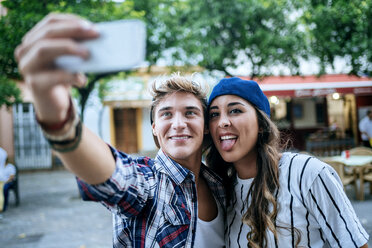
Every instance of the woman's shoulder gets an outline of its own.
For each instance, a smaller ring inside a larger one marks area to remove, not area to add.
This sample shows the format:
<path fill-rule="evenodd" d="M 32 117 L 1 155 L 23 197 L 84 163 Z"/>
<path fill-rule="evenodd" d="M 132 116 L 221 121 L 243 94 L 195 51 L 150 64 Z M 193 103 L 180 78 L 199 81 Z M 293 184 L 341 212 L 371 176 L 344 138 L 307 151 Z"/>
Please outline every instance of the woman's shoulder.
<path fill-rule="evenodd" d="M 310 188 L 313 182 L 323 169 L 327 168 L 327 164 L 326 164 L 315 157 L 310 155 L 288 152 L 282 154 L 279 165 L 279 171 L 282 182 L 284 181 L 291 182 L 291 185 L 298 185 L 304 189 Z"/>
<path fill-rule="evenodd" d="M 291 152 L 284 152 L 281 157 L 279 164 L 279 168 L 287 170 L 291 170 L 291 172 L 301 171 L 306 169 L 306 173 L 313 172 L 320 172 L 326 165 L 326 164 L 314 156 L 306 154 L 295 153 Z"/>

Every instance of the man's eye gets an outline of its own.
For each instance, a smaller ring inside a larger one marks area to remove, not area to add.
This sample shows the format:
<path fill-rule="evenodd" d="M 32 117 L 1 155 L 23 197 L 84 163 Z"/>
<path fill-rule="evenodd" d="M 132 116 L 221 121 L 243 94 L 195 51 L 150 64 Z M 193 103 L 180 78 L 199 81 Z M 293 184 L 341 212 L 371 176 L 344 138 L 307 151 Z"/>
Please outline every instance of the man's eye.
<path fill-rule="evenodd" d="M 188 111 L 187 110 L 186 115 L 194 115 L 197 114 L 193 111 Z"/>
<path fill-rule="evenodd" d="M 164 112 L 160 115 L 163 117 L 167 117 L 171 116 L 171 113 L 169 112 Z"/>

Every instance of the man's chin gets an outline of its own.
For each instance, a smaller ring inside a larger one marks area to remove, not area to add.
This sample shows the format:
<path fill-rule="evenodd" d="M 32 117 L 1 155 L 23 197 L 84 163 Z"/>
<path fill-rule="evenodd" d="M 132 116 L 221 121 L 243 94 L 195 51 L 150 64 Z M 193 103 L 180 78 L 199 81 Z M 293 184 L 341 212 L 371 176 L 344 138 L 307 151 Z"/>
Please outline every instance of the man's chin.
<path fill-rule="evenodd" d="M 167 152 L 165 153 L 174 160 L 184 160 L 190 157 L 191 154 L 190 149 L 185 147 L 186 148 L 179 148 L 179 149 Z"/>

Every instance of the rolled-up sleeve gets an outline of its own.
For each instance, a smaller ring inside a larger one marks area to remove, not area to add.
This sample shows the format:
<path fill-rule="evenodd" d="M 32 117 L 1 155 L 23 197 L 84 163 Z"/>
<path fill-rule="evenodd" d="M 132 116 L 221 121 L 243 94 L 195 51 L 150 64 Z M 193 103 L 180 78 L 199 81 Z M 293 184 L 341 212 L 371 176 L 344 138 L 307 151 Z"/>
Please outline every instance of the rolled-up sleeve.
<path fill-rule="evenodd" d="M 116 167 L 114 172 L 109 179 L 103 183 L 95 185 L 89 184 L 78 178 L 77 179 L 79 190 L 83 200 L 100 202 L 108 208 L 109 210 L 125 219 L 139 214 L 148 200 L 154 198 L 157 181 L 153 166 L 154 161 L 147 157 L 132 158 L 126 154 L 119 151 L 110 146 L 111 151 L 116 161 Z"/>

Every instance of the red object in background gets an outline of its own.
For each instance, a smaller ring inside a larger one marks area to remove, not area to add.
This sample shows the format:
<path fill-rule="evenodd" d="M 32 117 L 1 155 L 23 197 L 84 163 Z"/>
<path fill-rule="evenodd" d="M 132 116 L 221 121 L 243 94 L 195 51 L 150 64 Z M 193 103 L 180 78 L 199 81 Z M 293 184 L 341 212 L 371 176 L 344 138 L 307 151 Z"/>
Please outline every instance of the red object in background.
<path fill-rule="evenodd" d="M 346 149 L 345 154 L 346 159 L 348 159 L 350 156 L 350 152 L 351 151 L 347 150 Z"/>

